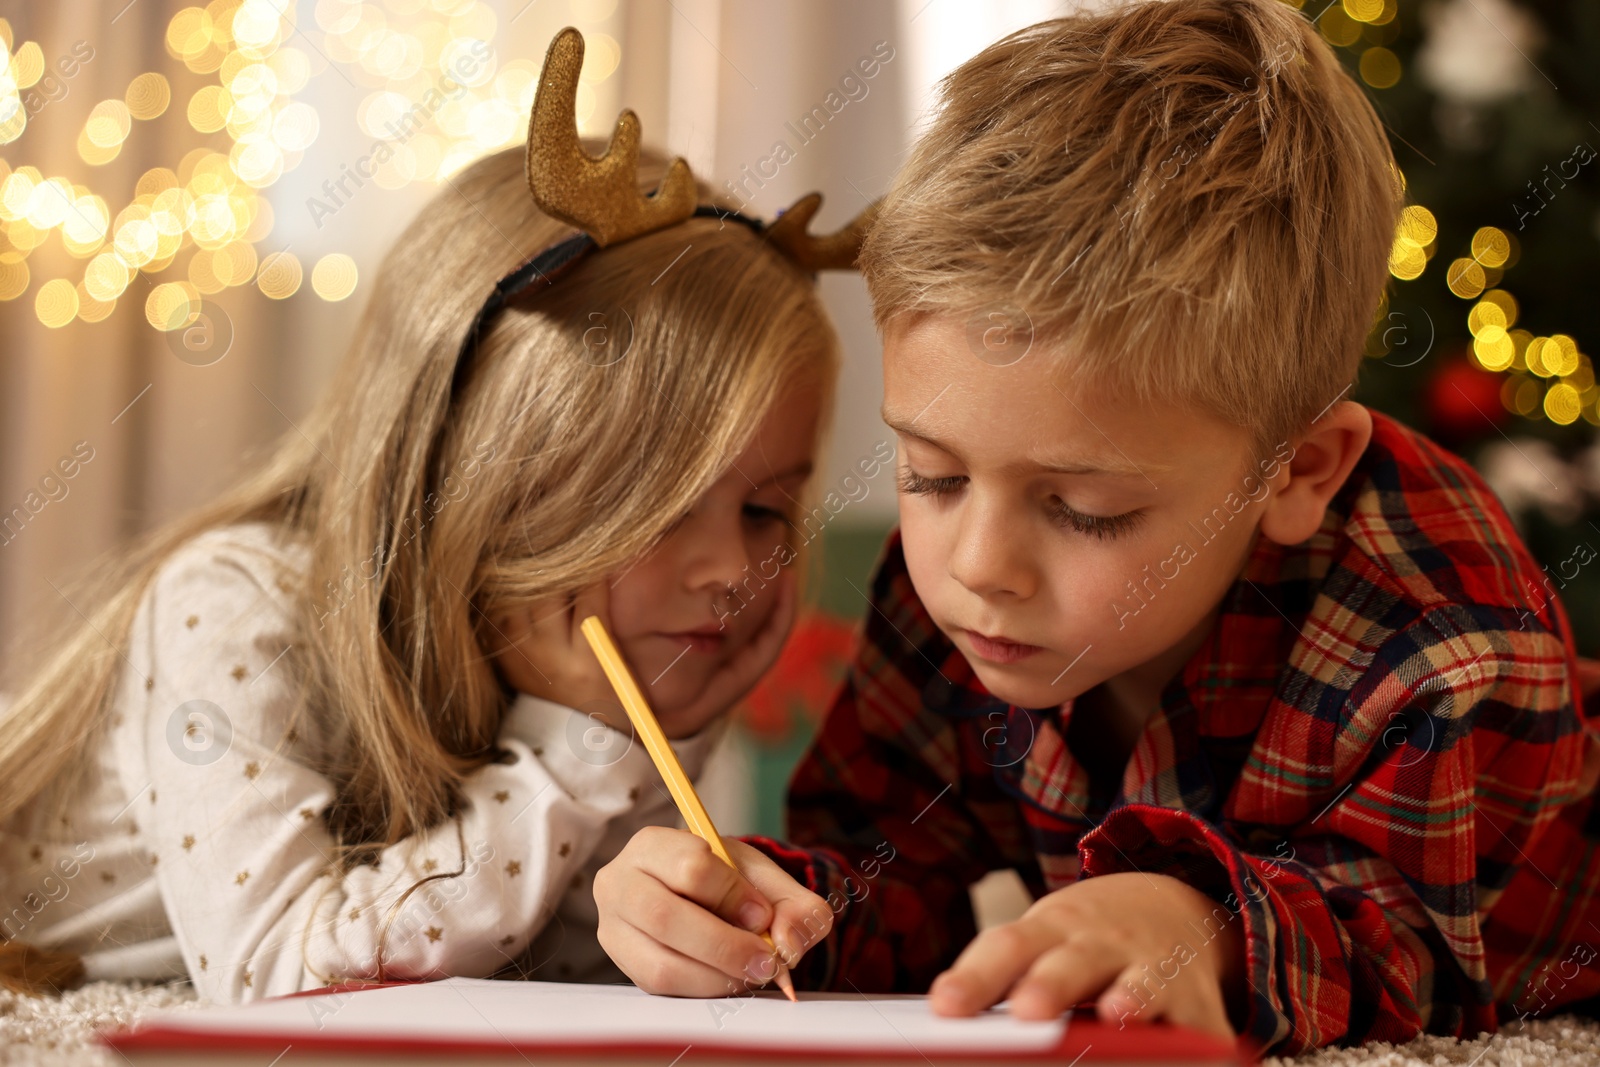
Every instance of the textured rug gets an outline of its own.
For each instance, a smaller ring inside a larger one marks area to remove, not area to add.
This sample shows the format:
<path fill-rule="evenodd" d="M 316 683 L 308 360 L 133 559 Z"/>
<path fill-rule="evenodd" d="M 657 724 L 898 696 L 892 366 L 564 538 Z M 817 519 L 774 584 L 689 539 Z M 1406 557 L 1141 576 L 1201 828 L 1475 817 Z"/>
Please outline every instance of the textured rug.
<path fill-rule="evenodd" d="M 118 1067 L 122 1059 L 94 1042 L 96 1031 L 129 1025 L 162 1010 L 188 1010 L 198 1004 L 191 985 L 142 985 L 102 982 L 89 984 L 60 998 L 31 998 L 0 991 L 0 1064 L 46 1067 Z M 1381 1043 L 1358 1049 L 1332 1049 L 1292 1059 L 1274 1058 L 1264 1061 L 1265 1067 L 1390 1067 L 1571 1067 L 1600 1064 L 1600 1022 L 1567 1015 L 1510 1026 L 1499 1034 L 1466 1041 L 1426 1036 L 1401 1046 Z"/>

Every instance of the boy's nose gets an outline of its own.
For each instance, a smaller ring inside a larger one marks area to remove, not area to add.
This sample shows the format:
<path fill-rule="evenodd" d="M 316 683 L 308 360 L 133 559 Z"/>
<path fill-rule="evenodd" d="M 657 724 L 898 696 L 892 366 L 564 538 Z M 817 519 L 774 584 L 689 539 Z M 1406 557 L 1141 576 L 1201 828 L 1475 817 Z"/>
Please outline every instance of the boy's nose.
<path fill-rule="evenodd" d="M 1031 551 L 1022 532 L 1025 528 L 1019 517 L 1007 515 L 999 508 L 974 499 L 962 512 L 958 521 L 956 536 L 949 555 L 948 570 L 950 576 L 968 590 L 981 597 L 1013 596 L 1022 600 L 1031 597 L 1037 589 L 1037 573 Z"/>

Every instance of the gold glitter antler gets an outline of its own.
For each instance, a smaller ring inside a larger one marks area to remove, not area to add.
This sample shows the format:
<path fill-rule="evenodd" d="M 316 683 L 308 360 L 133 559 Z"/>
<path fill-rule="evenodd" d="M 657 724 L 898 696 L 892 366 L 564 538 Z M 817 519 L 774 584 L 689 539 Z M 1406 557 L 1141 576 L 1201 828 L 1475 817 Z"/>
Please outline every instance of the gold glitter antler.
<path fill-rule="evenodd" d="M 637 189 L 641 123 L 631 109 L 622 110 L 605 154 L 592 158 L 579 142 L 575 111 L 576 96 L 585 43 L 579 31 L 569 26 L 557 35 L 548 49 L 530 120 L 526 170 L 528 183 L 536 204 L 549 215 L 585 231 L 602 247 L 676 224 L 693 215 L 698 194 L 689 167 L 681 157 L 673 159 L 657 192 L 646 198 Z"/>
<path fill-rule="evenodd" d="M 833 234 L 814 236 L 807 232 L 807 226 L 822 202 L 822 194 L 814 192 L 801 198 L 768 227 L 767 238 L 781 249 L 787 257 L 803 269 L 812 272 L 824 269 L 850 269 L 854 267 L 862 240 L 878 209 L 878 202 L 873 202 L 848 224 Z"/>

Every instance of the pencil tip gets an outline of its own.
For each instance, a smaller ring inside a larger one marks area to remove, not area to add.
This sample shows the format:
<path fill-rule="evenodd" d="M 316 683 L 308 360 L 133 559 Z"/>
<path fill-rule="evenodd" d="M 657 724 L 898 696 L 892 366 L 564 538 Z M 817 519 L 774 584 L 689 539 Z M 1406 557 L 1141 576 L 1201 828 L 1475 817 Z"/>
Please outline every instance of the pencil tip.
<path fill-rule="evenodd" d="M 789 1001 L 797 1003 L 798 999 L 790 976 L 786 969 L 780 969 L 775 979 Z"/>

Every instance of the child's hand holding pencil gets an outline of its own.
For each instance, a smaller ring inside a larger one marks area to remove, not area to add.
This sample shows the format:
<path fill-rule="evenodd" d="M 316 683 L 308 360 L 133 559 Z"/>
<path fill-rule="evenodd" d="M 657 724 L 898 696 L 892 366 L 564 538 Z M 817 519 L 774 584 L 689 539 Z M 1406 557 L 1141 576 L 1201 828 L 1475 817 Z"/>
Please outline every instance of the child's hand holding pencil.
<path fill-rule="evenodd" d="M 759 935 L 769 929 L 778 954 L 792 967 L 806 948 L 828 933 L 834 916 L 824 900 L 806 890 L 761 852 L 735 839 L 723 842 L 738 871 L 715 856 L 707 845 L 693 834 L 670 828 L 644 828 L 595 878 L 594 892 L 599 911 L 598 940 L 613 960 L 641 989 L 657 994 L 698 997 L 736 996 L 775 979 L 774 950 Z"/>
<path fill-rule="evenodd" d="M 794 964 L 810 939 L 825 935 L 833 917 L 823 900 L 799 885 L 762 853 L 737 841 L 725 841 L 719 836 L 633 677 L 599 619 L 591 616 L 581 626 L 624 706 L 637 734 L 661 772 L 690 832 L 655 826 L 641 831 L 595 878 L 595 896 L 599 911 L 598 940 L 618 966 L 647 992 L 687 996 L 722 996 L 776 980 L 792 1001 L 794 994 L 785 963 Z"/>

